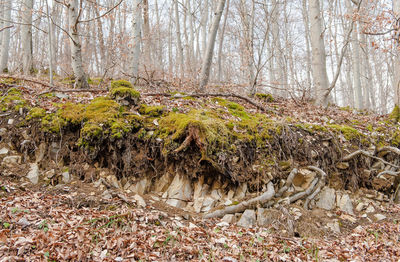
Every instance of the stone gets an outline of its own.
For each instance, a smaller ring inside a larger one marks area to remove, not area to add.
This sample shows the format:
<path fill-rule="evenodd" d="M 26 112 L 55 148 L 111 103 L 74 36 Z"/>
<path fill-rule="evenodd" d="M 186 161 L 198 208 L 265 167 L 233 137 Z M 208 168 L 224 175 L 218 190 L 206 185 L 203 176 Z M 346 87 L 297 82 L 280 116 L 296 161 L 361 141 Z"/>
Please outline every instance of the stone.
<path fill-rule="evenodd" d="M 308 188 L 315 177 L 316 176 L 315 172 L 313 172 L 307 169 L 300 169 L 293 179 L 293 186 L 296 191 L 303 191 L 307 189 Z"/>
<path fill-rule="evenodd" d="M 237 187 L 236 193 L 234 197 L 236 200 L 240 200 L 244 198 L 246 196 L 247 190 L 247 183 L 241 183 L 238 188 Z"/>
<path fill-rule="evenodd" d="M 0 149 L 0 155 L 7 155 L 9 151 L 8 149 L 4 147 L 5 148 Z"/>
<path fill-rule="evenodd" d="M 367 207 L 369 208 L 366 209 L 366 213 L 371 213 L 375 212 L 375 208 L 371 205 Z"/>
<path fill-rule="evenodd" d="M 351 222 L 352 223 L 356 223 L 357 221 L 358 220 L 354 217 L 350 215 L 346 214 L 343 214 L 339 217 L 343 220 L 346 220 Z"/>
<path fill-rule="evenodd" d="M 229 223 L 224 221 L 217 223 L 216 226 L 221 227 L 229 227 Z"/>
<path fill-rule="evenodd" d="M 154 191 L 157 192 L 164 192 L 167 190 L 171 183 L 173 178 L 171 174 L 168 172 L 167 172 L 156 181 L 154 185 Z"/>
<path fill-rule="evenodd" d="M 7 167 L 14 166 L 20 164 L 21 164 L 21 158 L 22 160 L 21 156 L 6 156 L 5 158 L 4 156 L 3 163 L 2 161 L 3 165 L 9 166 Z"/>
<path fill-rule="evenodd" d="M 231 214 L 226 214 L 222 219 L 222 221 L 227 223 L 230 224 L 235 222 L 235 215 Z"/>
<path fill-rule="evenodd" d="M 201 212 L 207 212 L 211 210 L 215 205 L 216 201 L 213 197 L 208 196 L 204 198 L 203 204 L 201 210 Z"/>
<path fill-rule="evenodd" d="M 102 198 L 108 200 L 112 199 L 112 195 L 110 194 L 108 190 L 104 190 L 106 191 L 103 191 L 102 196 Z"/>
<path fill-rule="evenodd" d="M 55 169 L 50 169 L 52 170 L 49 170 L 44 173 L 44 177 L 48 179 L 50 179 L 54 177 L 55 175 Z"/>
<path fill-rule="evenodd" d="M 69 183 L 71 181 L 71 177 L 69 173 L 70 172 L 63 172 L 62 175 L 62 181 L 65 183 Z"/>
<path fill-rule="evenodd" d="M 26 177 L 27 177 L 32 184 L 38 184 L 39 180 L 39 168 L 37 164 L 36 163 L 32 163 L 30 167 L 30 171 L 28 173 Z"/>
<path fill-rule="evenodd" d="M 337 234 L 341 233 L 340 228 L 340 226 L 338 222 L 336 220 L 335 222 L 329 223 L 327 223 L 327 227 L 333 231 L 335 233 L 339 233 Z"/>
<path fill-rule="evenodd" d="M 196 198 L 194 199 L 193 208 L 195 212 L 200 213 L 201 211 L 201 209 L 203 205 L 204 197 L 198 197 L 200 198 Z"/>
<path fill-rule="evenodd" d="M 220 189 L 214 189 L 211 193 L 211 197 L 212 197 L 217 200 L 221 199 L 222 195 L 222 193 Z"/>
<path fill-rule="evenodd" d="M 0 136 L 5 136 L 7 132 L 7 129 L 5 128 L 0 128 Z"/>
<path fill-rule="evenodd" d="M 293 214 L 294 218 L 294 220 L 298 220 L 302 215 L 301 211 L 299 210 L 301 209 L 296 208 L 292 208 L 291 213 Z"/>
<path fill-rule="evenodd" d="M 146 203 L 145 201 L 140 195 L 136 194 L 137 195 L 133 195 L 135 196 L 133 197 L 136 202 L 137 203 L 139 207 L 146 207 Z"/>
<path fill-rule="evenodd" d="M 194 188 L 193 199 L 196 200 L 198 198 L 204 197 L 206 194 L 208 190 L 209 186 L 205 184 L 204 183 L 204 176 L 201 176 L 194 184 Z"/>
<path fill-rule="evenodd" d="M 353 206 L 352 202 L 348 194 L 345 194 L 341 196 L 342 197 L 337 196 L 337 206 L 343 211 L 348 213 L 352 215 L 354 215 Z"/>
<path fill-rule="evenodd" d="M 121 189 L 122 187 L 120 183 L 115 175 L 108 175 L 106 179 L 114 188 Z"/>
<path fill-rule="evenodd" d="M 191 200 L 193 191 L 191 186 L 191 182 L 189 178 L 187 176 L 177 175 L 176 175 L 168 188 L 167 193 L 168 198 L 167 203 L 173 206 L 180 208 L 182 208 L 186 206 L 186 202 Z"/>
<path fill-rule="evenodd" d="M 365 209 L 365 207 L 368 205 L 366 203 L 360 202 L 356 207 L 356 211 L 360 212 Z"/>
<path fill-rule="evenodd" d="M 243 227 L 248 228 L 254 225 L 255 225 L 256 221 L 256 215 L 255 211 L 251 209 L 246 209 L 248 210 L 245 210 L 237 224 L 239 226 Z"/>
<path fill-rule="evenodd" d="M 375 218 L 377 222 L 382 220 L 386 219 L 386 216 L 381 214 L 375 214 L 374 217 Z"/>
<path fill-rule="evenodd" d="M 148 178 L 144 178 L 133 184 L 135 185 L 130 186 L 129 190 L 134 193 L 143 195 L 144 194 L 147 192 L 148 188 L 149 181 Z"/>
<path fill-rule="evenodd" d="M 8 125 L 13 125 L 14 121 L 14 119 L 10 119 L 12 118 L 8 119 Z"/>
<path fill-rule="evenodd" d="M 325 187 L 321 192 L 319 195 L 318 200 L 316 204 L 317 207 L 323 209 L 328 210 L 332 210 L 335 206 L 336 197 L 335 190 L 331 188 L 327 187 Z"/>
<path fill-rule="evenodd" d="M 43 160 L 45 156 L 47 147 L 46 143 L 42 142 L 44 143 L 41 143 L 38 147 L 35 152 L 35 162 L 37 163 Z"/>

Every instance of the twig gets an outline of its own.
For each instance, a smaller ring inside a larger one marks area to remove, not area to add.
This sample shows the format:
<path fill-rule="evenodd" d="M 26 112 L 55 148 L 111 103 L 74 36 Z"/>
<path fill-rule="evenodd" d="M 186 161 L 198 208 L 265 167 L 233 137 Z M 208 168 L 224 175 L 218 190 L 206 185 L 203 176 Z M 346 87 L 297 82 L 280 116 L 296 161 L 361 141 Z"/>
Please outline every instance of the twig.
<path fill-rule="evenodd" d="M 65 89 L 53 88 L 51 89 L 38 94 L 37 96 L 40 96 L 49 93 L 55 92 L 66 93 L 83 92 L 88 92 L 92 93 L 97 92 L 106 92 L 109 90 L 105 89 L 90 89 L 92 88 L 84 89 Z"/>
<path fill-rule="evenodd" d="M 384 147 L 383 147 L 377 150 L 379 152 L 377 153 L 382 152 L 388 151 L 394 153 L 398 155 L 400 155 L 400 149 L 396 148 L 397 147 L 386 146 Z"/>
<path fill-rule="evenodd" d="M 311 193 L 314 189 L 319 179 L 317 178 L 315 178 L 307 189 L 307 190 L 300 192 L 290 197 L 289 196 L 288 202 L 289 204 L 294 202 L 302 198 L 311 194 Z"/>

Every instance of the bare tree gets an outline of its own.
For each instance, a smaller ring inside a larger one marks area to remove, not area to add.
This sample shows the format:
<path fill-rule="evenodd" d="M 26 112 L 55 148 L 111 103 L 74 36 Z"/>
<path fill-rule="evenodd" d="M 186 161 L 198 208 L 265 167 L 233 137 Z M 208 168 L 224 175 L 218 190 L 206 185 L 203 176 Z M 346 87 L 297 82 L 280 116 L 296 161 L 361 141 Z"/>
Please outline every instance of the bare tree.
<path fill-rule="evenodd" d="M 33 4 L 33 0 L 23 0 L 22 7 L 22 35 L 21 39 L 23 51 L 23 71 L 25 75 L 26 75 L 30 74 L 33 70 L 33 60 L 32 51 L 33 53 L 32 44 L 32 22 Z"/>
<path fill-rule="evenodd" d="M 69 32 L 71 48 L 71 63 L 75 78 L 75 88 L 87 88 L 89 87 L 86 74 L 83 67 L 82 56 L 81 43 L 79 33 L 79 18 L 81 13 L 78 0 L 70 0 L 66 5 L 68 8 L 69 28 Z"/>
<path fill-rule="evenodd" d="M 218 7 L 216 12 L 215 12 L 213 20 L 209 39 L 208 40 L 206 51 L 204 55 L 200 77 L 200 84 L 199 86 L 200 90 L 204 90 L 203 89 L 208 83 L 209 79 L 212 60 L 214 49 L 216 37 L 224 7 L 226 0 L 219 0 L 218 3 Z"/>
<path fill-rule="evenodd" d="M 131 82 L 132 84 L 136 84 L 137 79 L 138 75 L 138 71 L 140 58 L 140 53 L 141 31 L 141 24 L 142 18 L 141 20 L 142 12 L 142 0 L 134 0 L 133 3 L 134 11 L 132 23 L 133 32 L 132 45 L 132 53 L 131 74 Z"/>
<path fill-rule="evenodd" d="M 393 86 L 395 93 L 395 105 L 400 106 L 400 54 L 400 37 L 399 39 L 400 31 L 400 23 L 398 19 L 399 19 L 400 15 L 400 2 L 395 0 L 391 3 L 393 3 L 393 11 L 396 16 L 396 27 L 397 31 L 396 32 L 396 37 L 395 42 L 396 40 L 396 46 L 394 62 Z"/>
<path fill-rule="evenodd" d="M 0 8 L 3 8 L 4 20 L 3 18 L 4 24 L 3 22 L 4 30 L 0 33 L 2 33 L 2 42 L 0 57 L 0 71 L 3 72 L 8 72 L 8 64 L 10 43 L 11 19 L 11 14 L 12 2 L 13 1 L 9 0 L 3 3 L 3 6 L 0 6 Z"/>

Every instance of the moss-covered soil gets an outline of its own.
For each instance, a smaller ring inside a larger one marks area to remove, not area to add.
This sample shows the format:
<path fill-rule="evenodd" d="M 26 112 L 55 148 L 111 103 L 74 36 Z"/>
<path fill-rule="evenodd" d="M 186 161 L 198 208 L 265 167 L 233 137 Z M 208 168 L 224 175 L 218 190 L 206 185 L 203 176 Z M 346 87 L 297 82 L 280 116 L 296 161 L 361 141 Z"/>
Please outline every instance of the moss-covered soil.
<path fill-rule="evenodd" d="M 25 150 L 18 141 L 27 135 L 36 147 L 43 143 L 51 152 L 51 143 L 58 143 L 63 146 L 56 156 L 50 154 L 43 161 L 55 161 L 63 166 L 71 167 L 73 172 L 82 173 L 82 179 L 87 179 L 80 168 L 84 163 L 112 169 L 120 179 L 130 176 L 143 176 L 158 177 L 168 170 L 175 170 L 193 178 L 203 175 L 214 177 L 233 184 L 248 182 L 251 190 L 255 190 L 265 181 L 286 177 L 291 168 L 309 165 L 319 166 L 328 172 L 331 186 L 349 189 L 364 186 L 372 186 L 373 174 L 366 176 L 362 172 L 369 164 L 362 160 L 350 161 L 350 168 L 339 168 L 343 156 L 358 149 L 378 148 L 388 145 L 397 147 L 400 143 L 400 131 L 396 112 L 389 116 L 379 116 L 365 112 L 358 112 L 334 107 L 328 110 L 319 109 L 310 104 L 277 99 L 268 94 L 257 94 L 253 100 L 271 109 L 268 113 L 263 113 L 239 99 L 188 97 L 182 94 L 169 96 L 147 96 L 142 94 L 127 81 L 112 81 L 110 90 L 94 94 L 86 93 L 68 93 L 68 98 L 54 93 L 38 96 L 18 87 L 8 88 L 2 85 L 0 103 L 2 111 L 15 119 L 9 139 L 20 152 Z M 35 158 L 35 149 L 26 153 L 28 158 Z M 4 119 L 0 125 L 8 125 Z"/>

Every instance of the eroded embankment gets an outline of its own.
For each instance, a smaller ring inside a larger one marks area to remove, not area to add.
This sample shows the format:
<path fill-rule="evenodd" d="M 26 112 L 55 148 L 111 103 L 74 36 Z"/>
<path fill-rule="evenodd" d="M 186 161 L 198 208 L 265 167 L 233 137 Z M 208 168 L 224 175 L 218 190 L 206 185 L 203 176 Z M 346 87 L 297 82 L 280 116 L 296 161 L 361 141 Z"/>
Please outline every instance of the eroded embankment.
<path fill-rule="evenodd" d="M 64 170 L 84 181 L 95 181 L 104 176 L 104 172 L 115 175 L 119 186 L 138 193 L 157 192 L 170 204 L 177 207 L 189 206 L 195 211 L 207 212 L 218 206 L 230 206 L 249 202 L 243 201 L 273 190 L 271 197 L 261 204 L 270 205 L 272 200 L 287 196 L 293 202 L 302 199 L 308 204 L 325 185 L 338 190 L 348 189 L 353 191 L 360 187 L 372 188 L 393 196 L 399 184 L 396 178 L 399 164 L 397 147 L 400 138 L 397 128 L 391 121 L 365 124 L 362 130 L 353 128 L 361 123 L 344 124 L 329 120 L 322 123 L 306 123 L 273 113 L 265 114 L 239 104 L 240 100 L 232 101 L 218 97 L 199 99 L 177 93 L 171 94 L 170 101 L 174 101 L 173 108 L 167 103 L 146 103 L 141 100 L 141 95 L 127 81 L 114 81 L 107 95 L 97 97 L 85 103 L 75 101 L 51 103 L 41 107 L 36 101 L 24 99 L 24 91 L 17 88 L 4 88 L 1 103 L 2 110 L 8 114 L 7 121 L 2 120 L 2 143 L 10 145 L 24 156 L 23 162 L 36 163 L 40 170 Z M 255 99 L 273 101 L 270 96 L 260 95 Z M 43 182 L 57 184 L 62 180 L 49 180 L 42 177 Z M 47 99 L 51 100 L 54 94 L 47 94 Z M 237 213 L 236 209 L 226 213 Z M 195 204 L 201 197 L 202 203 Z M 251 203 L 243 209 L 255 204 Z"/>

